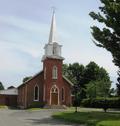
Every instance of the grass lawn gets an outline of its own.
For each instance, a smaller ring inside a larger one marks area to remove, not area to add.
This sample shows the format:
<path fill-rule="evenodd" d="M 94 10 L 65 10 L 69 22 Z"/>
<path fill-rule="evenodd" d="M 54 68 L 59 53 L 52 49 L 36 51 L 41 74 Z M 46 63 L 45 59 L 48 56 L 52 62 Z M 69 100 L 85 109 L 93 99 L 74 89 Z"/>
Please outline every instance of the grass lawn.
<path fill-rule="evenodd" d="M 29 108 L 26 110 L 31 111 L 33 111 L 44 110 L 44 108 Z"/>
<path fill-rule="evenodd" d="M 0 105 L 0 109 L 3 109 L 8 107 L 4 105 Z"/>
<path fill-rule="evenodd" d="M 116 112 L 109 112 L 105 113 L 101 111 L 98 111 L 98 108 L 96 112 L 95 109 L 92 111 L 91 112 L 89 108 L 89 111 L 84 111 L 85 109 L 86 108 L 82 109 L 83 110 L 76 113 L 74 111 L 70 110 L 62 112 L 56 113 L 52 116 L 57 119 L 61 119 L 65 121 L 70 122 L 82 124 L 86 124 L 88 126 L 120 126 L 120 113 Z"/>

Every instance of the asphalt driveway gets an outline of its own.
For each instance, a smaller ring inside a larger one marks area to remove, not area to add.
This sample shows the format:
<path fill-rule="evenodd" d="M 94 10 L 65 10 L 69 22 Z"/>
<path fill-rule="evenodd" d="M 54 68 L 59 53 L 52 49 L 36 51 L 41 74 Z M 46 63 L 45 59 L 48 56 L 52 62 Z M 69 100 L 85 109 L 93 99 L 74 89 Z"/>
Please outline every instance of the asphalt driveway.
<path fill-rule="evenodd" d="M 51 115 L 55 112 L 60 111 L 62 110 L 56 110 L 50 109 L 33 111 L 27 110 L 16 110 L 6 109 L 2 109 L 4 110 L 0 110 L 0 126 L 80 126 L 77 124 L 65 123 L 65 122 L 57 120 L 52 118 Z"/>

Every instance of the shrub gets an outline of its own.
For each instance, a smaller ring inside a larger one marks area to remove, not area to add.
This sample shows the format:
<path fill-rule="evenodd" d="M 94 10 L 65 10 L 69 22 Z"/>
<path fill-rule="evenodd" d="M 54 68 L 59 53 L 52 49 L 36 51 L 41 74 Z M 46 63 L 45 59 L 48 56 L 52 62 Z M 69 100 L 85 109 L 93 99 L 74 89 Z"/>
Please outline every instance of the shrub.
<path fill-rule="evenodd" d="M 29 106 L 29 108 L 43 108 L 45 104 L 44 102 L 32 102 Z"/>
<path fill-rule="evenodd" d="M 97 98 L 95 99 L 86 99 L 82 100 L 81 105 L 84 107 L 99 108 L 103 108 L 105 110 L 108 108 L 116 108 L 120 109 L 120 98 L 105 98 L 107 99 L 103 98 Z"/>

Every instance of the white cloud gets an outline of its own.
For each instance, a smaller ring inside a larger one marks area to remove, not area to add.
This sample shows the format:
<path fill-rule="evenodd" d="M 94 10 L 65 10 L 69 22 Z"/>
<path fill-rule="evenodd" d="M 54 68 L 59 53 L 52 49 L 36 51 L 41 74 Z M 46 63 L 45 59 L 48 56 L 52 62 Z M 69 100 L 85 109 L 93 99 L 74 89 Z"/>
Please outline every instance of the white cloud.
<path fill-rule="evenodd" d="M 0 34 L 0 44 L 1 44 L 0 48 L 4 48 L 2 47 L 9 48 L 14 48 L 14 49 L 22 51 L 29 54 L 34 57 L 39 57 L 42 53 L 43 46 L 42 43 L 44 43 L 43 39 L 46 34 L 45 32 L 47 28 L 47 26 L 46 24 L 42 24 L 34 22 L 28 20 L 15 17 L 11 16 L 4 16 L 0 17 L 0 24 L 1 22 L 1 21 L 5 23 L 11 25 L 16 27 L 14 27 L 5 31 L 1 31 L 2 34 Z M 22 28 L 22 32 L 21 30 Z"/>
<path fill-rule="evenodd" d="M 44 33 L 47 29 L 47 25 L 41 22 L 33 21 L 27 20 L 29 19 L 22 18 L 15 16 L 0 16 L 0 20 L 1 24 L 2 22 L 15 27 L 21 29 L 33 32 L 40 33 L 41 31 L 41 27 L 43 31 L 41 32 Z"/>

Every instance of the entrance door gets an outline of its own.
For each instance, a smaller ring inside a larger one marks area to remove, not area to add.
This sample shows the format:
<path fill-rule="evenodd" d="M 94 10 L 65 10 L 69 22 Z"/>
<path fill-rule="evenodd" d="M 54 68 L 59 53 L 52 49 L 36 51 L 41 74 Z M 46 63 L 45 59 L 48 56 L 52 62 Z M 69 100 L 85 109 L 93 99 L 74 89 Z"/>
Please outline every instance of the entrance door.
<path fill-rule="evenodd" d="M 51 89 L 51 105 L 58 105 L 58 90 L 56 86 L 54 85 Z"/>
<path fill-rule="evenodd" d="M 54 105 L 58 105 L 58 93 L 51 93 L 51 104 Z"/>

